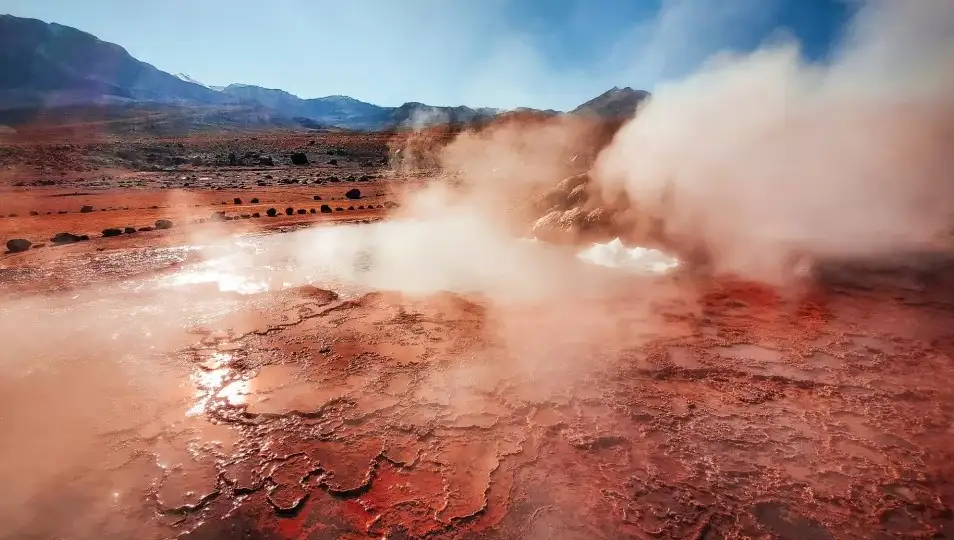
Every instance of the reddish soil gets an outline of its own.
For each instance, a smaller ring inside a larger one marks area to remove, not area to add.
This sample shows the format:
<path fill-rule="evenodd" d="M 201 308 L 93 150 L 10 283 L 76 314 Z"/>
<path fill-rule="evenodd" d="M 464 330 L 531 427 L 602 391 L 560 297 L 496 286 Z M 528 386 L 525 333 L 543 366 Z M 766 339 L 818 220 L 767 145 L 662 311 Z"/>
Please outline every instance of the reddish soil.
<path fill-rule="evenodd" d="M 0 381 L 0 404 L 14 445 L 0 452 L 14 493 L 25 494 L 0 512 L 7 524 L 2 538 L 389 538 L 954 538 L 954 338 L 954 285 L 949 271 L 852 275 L 844 284 L 825 283 L 794 293 L 726 279 L 699 281 L 681 274 L 651 279 L 591 268 L 591 280 L 608 284 L 595 295 L 571 283 L 561 298 L 511 304 L 447 293 L 418 297 L 380 291 L 348 298 L 310 286 L 241 295 L 198 287 L 184 289 L 187 301 L 233 302 L 202 323 L 176 319 L 158 347 L 151 334 L 111 324 L 102 341 L 94 341 L 96 330 L 78 323 L 78 334 L 51 332 L 15 350 L 37 364 L 63 356 L 60 370 L 34 370 Z M 328 202 L 333 206 L 393 200 L 394 184 L 385 180 L 258 187 L 257 178 L 297 175 L 300 168 L 220 174 L 211 189 L 182 189 L 167 173 L 123 173 L 143 183 L 141 188 L 69 186 L 14 188 L 0 195 L 4 212 L 42 214 L 0 219 L 1 234 L 41 240 L 58 231 L 93 232 L 108 226 L 143 226 L 163 216 L 177 221 L 172 229 L 0 256 L 0 278 L 9 297 L 0 331 L 21 328 L 11 322 L 77 311 L 87 287 L 95 319 L 109 315 L 107 288 L 156 275 L 173 274 L 190 261 L 186 253 L 159 254 L 155 246 L 192 242 L 190 231 L 213 225 L 186 223 L 224 209 L 229 215 L 287 206 L 311 208 L 358 186 L 370 199 Z M 146 392 L 85 392 L 69 379 L 128 378 L 158 366 L 180 378 Z M 317 221 L 379 218 L 381 210 L 222 222 L 228 235 L 291 228 Z M 89 419 L 71 419 L 69 402 L 99 418 L 86 455 L 75 432 Z M 146 310 L 160 300 L 138 292 L 117 294 Z M 32 289 L 55 301 L 50 313 L 33 307 Z M 142 354 L 129 366 L 124 331 Z M 53 293 L 69 274 L 70 293 Z M 130 310 L 126 316 L 129 324 L 149 313 Z M 216 204 L 240 196 L 244 204 Z M 98 211 L 77 213 L 84 203 Z M 172 203 L 184 193 L 189 203 Z"/>

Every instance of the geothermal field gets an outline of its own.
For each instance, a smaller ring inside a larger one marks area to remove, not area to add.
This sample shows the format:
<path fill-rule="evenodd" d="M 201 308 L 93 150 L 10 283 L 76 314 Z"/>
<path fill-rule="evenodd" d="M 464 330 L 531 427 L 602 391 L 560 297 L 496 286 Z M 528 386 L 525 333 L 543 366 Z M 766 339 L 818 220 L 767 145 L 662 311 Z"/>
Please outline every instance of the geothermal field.
<path fill-rule="evenodd" d="M 102 108 L 76 109 L 68 122 L 49 114 L 0 133 L 0 321 L 0 539 L 363 539 L 736 538 L 819 539 L 954 538 L 954 64 L 951 10 L 942 3 L 875 3 L 859 14 L 852 40 L 826 66 L 806 65 L 787 42 L 721 61 L 679 82 L 660 87 L 625 119 L 514 113 L 477 123 L 384 130 L 304 129 L 221 130 L 155 135 L 153 112 L 96 122 Z"/>

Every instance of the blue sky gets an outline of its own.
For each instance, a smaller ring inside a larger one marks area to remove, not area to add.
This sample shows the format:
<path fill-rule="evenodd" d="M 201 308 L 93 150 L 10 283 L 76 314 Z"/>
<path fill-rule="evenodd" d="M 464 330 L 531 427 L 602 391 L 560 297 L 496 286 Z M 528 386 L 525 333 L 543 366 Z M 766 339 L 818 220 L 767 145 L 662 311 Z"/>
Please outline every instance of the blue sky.
<path fill-rule="evenodd" d="M 342 94 L 385 106 L 418 100 L 429 104 L 570 109 L 613 86 L 631 86 L 651 90 L 657 84 L 692 72 L 715 52 L 752 50 L 764 41 L 792 35 L 802 41 L 805 57 L 822 60 L 837 42 L 851 11 L 850 0 L 167 0 L 0 0 L 0 12 L 72 26 L 123 46 L 134 56 L 170 73 L 185 73 L 211 86 L 238 82 L 283 89 L 305 98 Z"/>

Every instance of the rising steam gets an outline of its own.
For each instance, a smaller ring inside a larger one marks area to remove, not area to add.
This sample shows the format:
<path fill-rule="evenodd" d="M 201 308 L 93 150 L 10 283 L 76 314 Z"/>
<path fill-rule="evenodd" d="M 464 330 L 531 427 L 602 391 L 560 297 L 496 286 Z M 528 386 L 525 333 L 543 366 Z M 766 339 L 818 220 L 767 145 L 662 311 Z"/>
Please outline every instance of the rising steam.
<path fill-rule="evenodd" d="M 871 0 L 861 7 L 840 50 L 824 65 L 805 64 L 796 43 L 775 43 L 749 55 L 714 58 L 704 69 L 682 81 L 657 88 L 653 97 L 620 132 L 598 160 L 594 175 L 605 187 L 622 186 L 641 212 L 664 218 L 667 237 L 707 246 L 718 269 L 773 280 L 794 252 L 817 256 L 876 256 L 892 251 L 924 248 L 949 235 L 954 219 L 954 153 L 950 152 L 954 129 L 954 4 L 940 0 Z"/>

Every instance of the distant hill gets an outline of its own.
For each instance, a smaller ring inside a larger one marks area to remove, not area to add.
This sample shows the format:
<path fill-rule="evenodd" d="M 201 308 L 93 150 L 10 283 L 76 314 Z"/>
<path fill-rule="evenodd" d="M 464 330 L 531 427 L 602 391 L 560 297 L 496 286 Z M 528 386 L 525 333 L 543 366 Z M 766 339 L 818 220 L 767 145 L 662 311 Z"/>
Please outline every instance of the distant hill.
<path fill-rule="evenodd" d="M 42 116 L 51 121 L 55 109 L 65 108 L 62 122 L 74 119 L 76 110 L 105 112 L 104 107 L 118 107 L 120 116 L 127 117 L 135 111 L 176 116 L 175 127 L 185 127 L 193 120 L 200 126 L 214 125 L 217 117 L 223 121 L 223 129 L 235 129 L 242 125 L 241 114 L 247 114 L 249 126 L 285 128 L 304 127 L 314 129 L 329 127 L 364 130 L 418 128 L 441 124 L 470 124 L 493 118 L 505 111 L 489 108 L 434 106 L 411 101 L 398 107 L 383 107 L 345 96 L 330 96 L 305 100 L 286 91 L 245 84 L 231 84 L 225 87 L 205 86 L 186 74 L 172 75 L 134 58 L 123 48 L 71 27 L 8 15 L 0 15 L 0 111 L 8 111 L 4 118 L 27 122 Z M 572 113 L 609 117 L 630 115 L 648 94 L 628 88 L 615 88 L 576 108 Z M 506 113 L 526 113 L 544 116 L 558 115 L 558 111 L 521 108 Z M 215 107 L 223 108 L 220 115 L 214 113 Z M 181 109 L 173 114 L 173 105 Z"/>
<path fill-rule="evenodd" d="M 203 86 L 181 79 L 135 59 L 120 46 L 102 41 L 94 36 L 70 27 L 6 15 L 1 15 L 0 21 L 0 103 L 7 108 L 14 106 L 55 106 L 74 103 L 93 102 L 141 101 L 182 102 L 210 104 L 226 103 L 229 97 Z"/>
<path fill-rule="evenodd" d="M 570 113 L 580 115 L 589 115 L 609 118 L 632 117 L 639 105 L 650 96 L 649 92 L 634 89 L 627 87 L 621 88 L 615 87 L 593 99 L 584 103 Z"/>

